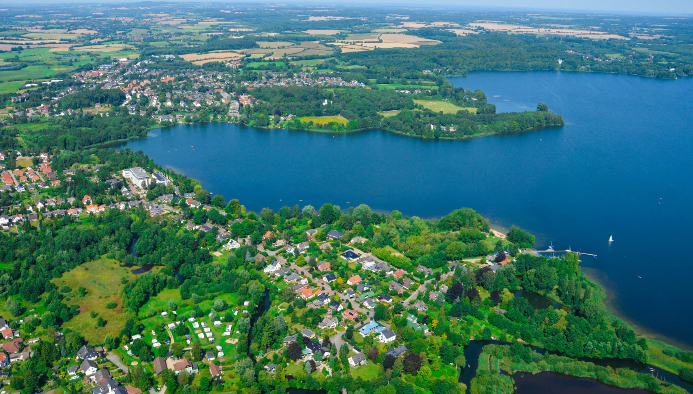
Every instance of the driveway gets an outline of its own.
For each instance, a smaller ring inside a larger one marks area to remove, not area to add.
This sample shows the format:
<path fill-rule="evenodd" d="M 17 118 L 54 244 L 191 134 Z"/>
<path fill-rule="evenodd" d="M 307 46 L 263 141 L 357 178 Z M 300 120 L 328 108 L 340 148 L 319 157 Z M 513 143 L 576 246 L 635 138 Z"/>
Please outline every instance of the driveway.
<path fill-rule="evenodd" d="M 128 367 L 121 362 L 118 355 L 115 354 L 111 352 L 109 352 L 106 357 L 106 358 L 114 364 L 122 371 L 127 374 L 129 371 Z"/>
<path fill-rule="evenodd" d="M 164 394 L 166 391 L 166 385 L 164 385 L 161 390 L 162 391 L 157 392 L 152 386 L 149 390 L 149 393 L 152 394 Z"/>

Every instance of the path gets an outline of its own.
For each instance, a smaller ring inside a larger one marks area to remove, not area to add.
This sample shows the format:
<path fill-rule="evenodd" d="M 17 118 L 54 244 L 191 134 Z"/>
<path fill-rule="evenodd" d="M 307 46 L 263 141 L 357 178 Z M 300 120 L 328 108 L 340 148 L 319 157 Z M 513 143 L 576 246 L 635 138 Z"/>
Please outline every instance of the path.
<path fill-rule="evenodd" d="M 109 352 L 106 357 L 106 358 L 114 364 L 122 371 L 127 374 L 129 371 L 128 367 L 121 362 L 119 356 L 111 352 Z"/>
<path fill-rule="evenodd" d="M 150 387 L 149 392 L 151 394 L 165 394 L 166 390 L 166 385 L 164 385 L 158 393 L 154 388 L 155 387 Z"/>
<path fill-rule="evenodd" d="M 166 327 L 166 330 L 169 336 L 170 340 L 170 344 L 171 346 L 174 342 L 175 343 L 174 337 L 172 333 L 168 327 Z"/>
<path fill-rule="evenodd" d="M 420 291 L 425 288 L 427 284 L 435 280 L 435 277 L 432 278 L 426 281 L 413 292 L 407 299 L 403 301 L 403 305 L 407 310 L 409 307 L 410 303 L 412 300 L 416 300 Z"/>

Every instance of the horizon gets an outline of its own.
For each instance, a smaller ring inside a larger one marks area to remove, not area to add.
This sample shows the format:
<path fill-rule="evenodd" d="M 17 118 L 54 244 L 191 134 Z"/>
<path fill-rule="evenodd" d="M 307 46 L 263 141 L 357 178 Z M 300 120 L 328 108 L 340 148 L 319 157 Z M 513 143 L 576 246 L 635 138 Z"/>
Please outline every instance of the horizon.
<path fill-rule="evenodd" d="M 267 0 L 241 1 L 227 0 L 223 1 L 185 0 L 152 1 L 132 0 L 105 0 L 96 2 L 92 0 L 76 0 L 55 2 L 44 0 L 25 0 L 22 5 L 11 4 L 6 0 L 0 0 L 0 5 L 15 8 L 20 8 L 24 5 L 44 5 L 97 4 L 102 5 L 111 4 L 173 3 L 235 4 L 240 5 L 258 4 L 277 5 L 289 4 L 310 6 L 321 5 L 327 7 L 393 7 L 417 9 L 446 8 L 474 11 L 496 11 L 566 13 L 603 13 L 621 15 L 654 16 L 659 17 L 672 16 L 693 18 L 693 2 L 686 3 L 676 0 L 663 0 L 655 4 L 641 0 L 633 2 L 626 0 L 614 0 L 606 2 L 595 0 L 584 0 L 578 5 L 575 1 L 565 0 L 560 1 L 544 0 L 526 0 L 521 6 L 511 0 L 490 0 L 482 5 L 473 0 L 456 1 L 452 0 L 440 0 L 424 5 L 412 0 L 370 2 L 363 0 L 357 0 L 346 3 L 342 1 L 324 0 L 304 0 L 275 2 Z"/>

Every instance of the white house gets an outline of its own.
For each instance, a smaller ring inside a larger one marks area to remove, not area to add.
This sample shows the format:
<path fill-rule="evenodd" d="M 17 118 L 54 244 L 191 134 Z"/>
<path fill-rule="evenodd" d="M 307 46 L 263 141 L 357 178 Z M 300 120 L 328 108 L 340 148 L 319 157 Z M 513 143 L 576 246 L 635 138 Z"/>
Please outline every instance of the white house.
<path fill-rule="evenodd" d="M 361 365 L 365 365 L 367 362 L 367 360 L 364 354 L 365 353 L 358 353 L 348 358 L 349 363 L 352 367 L 356 367 Z"/>
<path fill-rule="evenodd" d="M 264 272 L 269 275 L 270 275 L 279 270 L 280 268 L 281 270 L 281 264 L 275 261 L 264 268 Z"/>
<path fill-rule="evenodd" d="M 223 246 L 224 251 L 225 250 L 229 250 L 236 249 L 240 247 L 240 243 L 233 239 L 230 239 L 228 243 Z"/>
<path fill-rule="evenodd" d="M 90 360 L 84 360 L 80 366 L 80 368 L 84 374 L 88 376 L 92 375 L 96 373 L 98 369 L 98 366 L 94 361 Z"/>
<path fill-rule="evenodd" d="M 396 334 L 391 330 L 385 330 L 380 333 L 379 337 L 379 341 L 384 344 L 387 343 L 394 341 L 396 338 Z"/>

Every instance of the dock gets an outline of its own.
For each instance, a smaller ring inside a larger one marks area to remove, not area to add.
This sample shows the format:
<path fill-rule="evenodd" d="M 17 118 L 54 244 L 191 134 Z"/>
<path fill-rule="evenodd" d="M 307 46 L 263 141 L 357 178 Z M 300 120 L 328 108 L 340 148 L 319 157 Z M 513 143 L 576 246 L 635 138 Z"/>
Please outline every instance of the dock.
<path fill-rule="evenodd" d="M 577 253 L 580 257 L 580 255 L 584 255 L 588 256 L 597 257 L 597 255 L 588 253 L 575 251 L 571 250 L 556 250 L 546 249 L 548 250 L 536 251 L 538 253 Z"/>

